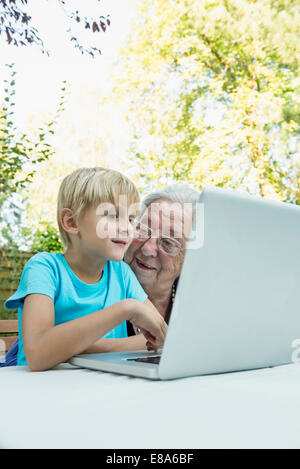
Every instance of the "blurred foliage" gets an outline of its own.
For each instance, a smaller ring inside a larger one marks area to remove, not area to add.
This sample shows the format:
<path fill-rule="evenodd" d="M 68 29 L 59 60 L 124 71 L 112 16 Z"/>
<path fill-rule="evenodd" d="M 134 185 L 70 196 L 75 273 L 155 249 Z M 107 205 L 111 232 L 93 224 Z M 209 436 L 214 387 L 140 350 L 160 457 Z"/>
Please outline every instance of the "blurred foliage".
<path fill-rule="evenodd" d="M 104 89 L 97 83 L 88 81 L 83 84 L 73 84 L 71 90 L 68 86 L 68 100 L 64 111 L 55 130 L 54 142 L 55 146 L 55 152 L 50 159 L 39 164 L 39 171 L 35 173 L 31 183 L 26 210 L 26 214 L 30 227 L 40 228 L 40 220 L 46 221 L 56 227 L 56 203 L 59 186 L 65 176 L 81 166 L 95 166 L 110 167 L 116 169 L 121 169 L 119 165 L 122 155 L 120 148 L 128 148 L 129 135 L 126 131 L 123 115 L 112 100 L 111 85 Z M 26 128 L 36 128 L 41 118 L 41 112 L 37 112 L 28 119 Z"/>
<path fill-rule="evenodd" d="M 47 222 L 43 223 L 40 224 L 44 227 L 33 231 L 31 229 L 25 228 L 22 229 L 22 233 L 27 241 L 30 248 L 31 252 L 50 252 L 48 253 L 57 252 L 63 252 L 64 250 L 63 246 L 60 239 L 59 231 L 53 226 Z"/>
<path fill-rule="evenodd" d="M 6 85 L 5 90 L 4 104 L 0 109 L 0 204 L 10 195 L 25 187 L 31 181 L 36 169 L 36 164 L 46 160 L 53 154 L 53 148 L 47 140 L 54 132 L 53 127 L 59 116 L 63 110 L 66 87 L 64 82 L 62 89 L 62 94 L 56 114 L 53 119 L 42 127 L 38 128 L 35 137 L 24 134 L 19 132 L 14 123 L 14 110 L 15 102 L 14 98 L 15 92 L 15 77 L 14 64 L 8 64 L 6 65 L 11 71 L 9 79 L 3 81 Z M 27 164 L 28 170 L 24 171 L 24 164 Z"/>
<path fill-rule="evenodd" d="M 121 67 L 116 92 L 120 98 L 129 101 L 128 120 L 135 136 L 131 146 L 131 168 L 133 177 L 141 188 L 163 185 L 172 181 L 190 181 L 197 189 L 209 185 L 238 188 L 266 197 L 300 203 L 300 160 L 299 141 L 300 119 L 300 44 L 299 39 L 300 21 L 299 0 L 154 0 L 135 0 L 138 11 L 137 18 L 121 56 Z"/>
<path fill-rule="evenodd" d="M 8 241 L 11 246 L 15 243 L 11 235 L 13 226 L 14 230 L 20 225 L 21 213 L 23 206 L 20 200 L 25 199 L 29 184 L 32 180 L 40 164 L 50 158 L 54 153 L 54 148 L 51 142 L 51 138 L 54 134 L 55 126 L 61 114 L 64 110 L 66 91 L 66 82 L 63 82 L 60 100 L 56 113 L 50 121 L 36 129 L 30 133 L 21 132 L 16 126 L 14 121 L 15 115 L 15 77 L 16 73 L 13 64 L 9 64 L 9 78 L 4 80 L 5 86 L 4 93 L 4 102 L 0 110 L 0 224 L 2 221 L 2 227 L 1 231 L 2 237 Z M 4 212 L 9 213 L 10 220 L 5 218 Z"/>

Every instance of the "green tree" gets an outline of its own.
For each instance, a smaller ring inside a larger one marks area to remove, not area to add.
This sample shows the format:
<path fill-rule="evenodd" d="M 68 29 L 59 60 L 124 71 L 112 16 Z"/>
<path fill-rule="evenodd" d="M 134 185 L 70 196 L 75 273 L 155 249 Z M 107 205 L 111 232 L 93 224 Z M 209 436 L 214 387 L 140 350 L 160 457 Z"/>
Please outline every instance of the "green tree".
<path fill-rule="evenodd" d="M 63 246 L 60 239 L 59 231 L 54 226 L 49 223 L 45 222 L 45 223 L 41 222 L 41 228 L 34 230 L 26 228 L 23 228 L 22 233 L 25 238 L 27 238 L 27 243 L 29 247 L 31 252 L 63 252 L 64 250 Z"/>
<path fill-rule="evenodd" d="M 26 190 L 34 175 L 38 165 L 49 158 L 54 153 L 54 149 L 51 143 L 51 137 L 54 133 L 55 124 L 64 108 L 66 88 L 65 83 L 62 88 L 62 95 L 55 115 L 52 120 L 37 129 L 34 136 L 21 132 L 16 127 L 14 122 L 15 90 L 15 77 L 16 73 L 12 64 L 7 66 L 10 70 L 10 75 L 8 79 L 4 80 L 5 86 L 5 91 L 4 103 L 0 110 L 0 222 L 3 222 L 4 212 L 4 204 L 8 205 L 15 217 L 15 224 L 18 224 L 20 217 L 18 206 L 13 200 L 12 196 Z M 8 239 L 10 230 L 7 227 L 2 230 L 2 235 Z"/>
<path fill-rule="evenodd" d="M 158 185 L 177 180 L 189 181 L 199 188 L 210 185 L 240 188 L 262 196 L 300 203 L 299 140 L 300 118 L 300 76 L 299 72 L 300 52 L 299 36 L 300 20 L 298 0 L 176 0 L 136 0 L 138 15 L 121 58 L 122 78 L 118 82 L 118 93 L 130 101 L 128 119 L 132 125 L 134 137 L 131 149 L 132 161 L 140 166 L 135 178 L 142 188 L 154 181 Z"/>

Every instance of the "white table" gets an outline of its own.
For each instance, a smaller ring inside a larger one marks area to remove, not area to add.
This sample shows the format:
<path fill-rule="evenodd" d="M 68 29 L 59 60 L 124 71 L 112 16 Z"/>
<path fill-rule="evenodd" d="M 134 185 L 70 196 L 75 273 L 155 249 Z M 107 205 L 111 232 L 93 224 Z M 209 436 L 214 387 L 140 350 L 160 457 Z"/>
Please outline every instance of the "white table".
<path fill-rule="evenodd" d="M 270 369 L 190 378 L 161 382 L 74 368 L 68 365 L 62 365 L 53 370 L 40 373 L 30 372 L 27 367 L 15 367 L 0 369 L 0 447 L 7 448 L 174 448 L 300 448 L 300 364 L 294 364 Z"/>

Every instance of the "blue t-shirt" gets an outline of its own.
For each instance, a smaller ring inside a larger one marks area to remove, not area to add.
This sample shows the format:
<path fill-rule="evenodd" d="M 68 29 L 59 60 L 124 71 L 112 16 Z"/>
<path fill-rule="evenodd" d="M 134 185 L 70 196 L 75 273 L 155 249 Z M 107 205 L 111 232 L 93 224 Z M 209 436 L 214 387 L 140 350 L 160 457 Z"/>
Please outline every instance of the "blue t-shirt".
<path fill-rule="evenodd" d="M 28 365 L 23 351 L 22 328 L 22 314 L 25 297 L 30 294 L 43 294 L 48 296 L 54 301 L 55 319 L 55 326 L 95 312 L 111 305 L 123 299 L 132 298 L 143 302 L 148 298 L 129 266 L 124 262 L 107 261 L 103 271 L 102 279 L 94 284 L 88 284 L 80 280 L 72 271 L 63 254 L 42 252 L 35 255 L 25 264 L 18 289 L 4 304 L 7 309 L 18 309 L 19 336 L 18 365 Z M 126 320 L 102 337 L 107 338 L 122 338 L 127 337 Z"/>

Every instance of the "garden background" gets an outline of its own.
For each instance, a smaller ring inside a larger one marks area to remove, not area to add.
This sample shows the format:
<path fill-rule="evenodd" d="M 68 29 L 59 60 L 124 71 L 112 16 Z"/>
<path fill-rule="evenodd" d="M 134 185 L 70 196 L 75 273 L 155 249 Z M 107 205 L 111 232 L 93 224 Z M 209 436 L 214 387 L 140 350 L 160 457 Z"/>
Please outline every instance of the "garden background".
<path fill-rule="evenodd" d="M 16 289 L 24 264 L 34 252 L 45 251 L 54 252 L 62 249 L 56 223 L 56 197 L 59 184 L 66 174 L 79 167 L 98 165 L 120 170 L 135 181 L 142 195 L 172 182 L 188 183 L 199 190 L 208 185 L 233 188 L 271 199 L 300 204 L 300 42 L 300 0 L 93 0 L 84 3 L 77 0 L 0 0 L 0 319 L 13 319 L 16 315 L 4 309 L 3 302 Z"/>

